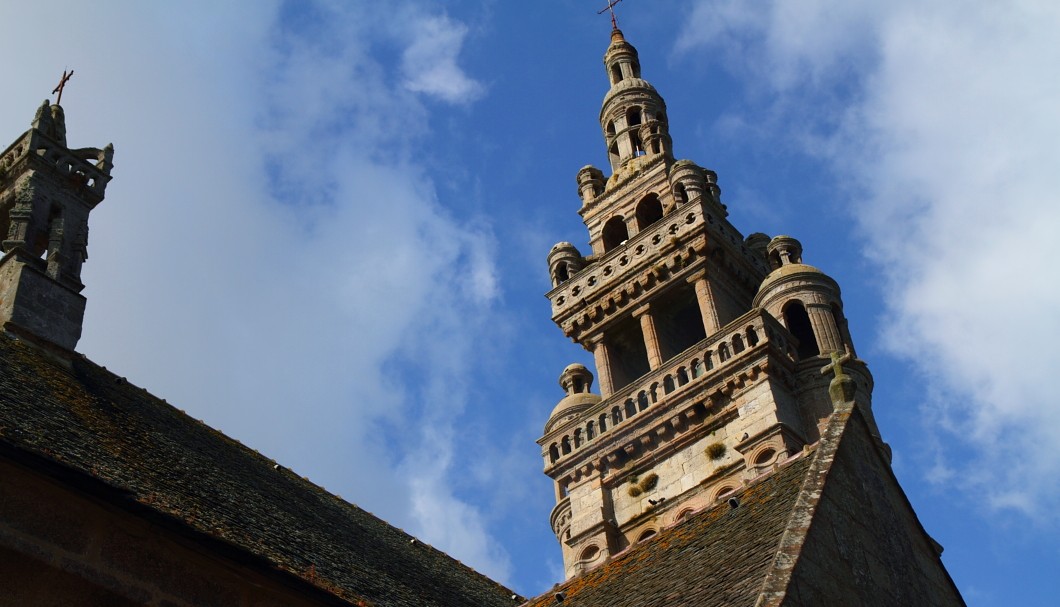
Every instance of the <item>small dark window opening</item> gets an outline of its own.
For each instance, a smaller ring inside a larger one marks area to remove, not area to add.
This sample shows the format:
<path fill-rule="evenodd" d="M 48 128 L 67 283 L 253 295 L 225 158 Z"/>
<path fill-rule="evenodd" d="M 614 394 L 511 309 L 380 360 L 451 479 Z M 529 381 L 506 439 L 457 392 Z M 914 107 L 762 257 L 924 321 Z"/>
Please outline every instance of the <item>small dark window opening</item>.
<path fill-rule="evenodd" d="M 602 433 L 606 431 L 608 426 L 607 425 L 607 414 L 605 413 L 600 415 L 598 422 L 599 430 Z"/>
<path fill-rule="evenodd" d="M 687 192 L 685 186 L 681 183 L 677 183 L 673 189 L 674 197 L 678 205 L 682 204 L 688 201 Z"/>
<path fill-rule="evenodd" d="M 616 63 L 611 66 L 611 74 L 612 84 L 616 84 L 621 81 L 622 81 L 623 77 L 620 65 Z"/>
<path fill-rule="evenodd" d="M 636 218 L 639 231 L 643 230 L 663 217 L 663 208 L 658 196 L 652 194 L 643 198 L 636 208 Z"/>
<path fill-rule="evenodd" d="M 627 419 L 633 417 L 637 412 L 636 405 L 632 399 L 627 399 L 624 404 L 625 410 L 625 414 Z"/>
<path fill-rule="evenodd" d="M 595 437 L 595 425 L 593 421 L 588 421 L 586 428 L 586 440 L 587 442 L 591 440 Z"/>
<path fill-rule="evenodd" d="M 634 156 L 641 156 L 645 155 L 645 151 L 641 140 L 638 134 L 634 133 L 630 133 L 630 141 Z"/>
<path fill-rule="evenodd" d="M 624 219 L 620 216 L 616 216 L 607 221 L 603 229 L 602 237 L 605 252 L 612 250 L 625 242 L 629 237 L 628 231 Z"/>
<path fill-rule="evenodd" d="M 606 134 L 610 137 L 615 135 L 616 131 L 615 125 L 613 121 L 609 121 L 606 127 Z"/>
<path fill-rule="evenodd" d="M 747 341 L 749 345 L 753 347 L 759 343 L 759 338 L 756 330 L 753 326 L 747 328 Z"/>
<path fill-rule="evenodd" d="M 554 442 L 549 448 L 549 453 L 550 463 L 555 463 L 559 458 L 559 451 L 556 444 Z"/>
<path fill-rule="evenodd" d="M 640 125 L 642 121 L 641 115 L 641 111 L 639 107 L 633 107 L 628 110 L 626 115 L 627 119 L 627 125 L 631 127 Z"/>
<path fill-rule="evenodd" d="M 783 310 L 784 321 L 789 331 L 798 341 L 798 358 L 803 359 L 819 355 L 820 353 L 809 317 L 801 302 L 793 301 L 786 305 Z"/>
<path fill-rule="evenodd" d="M 618 406 L 612 407 L 611 416 L 612 425 L 616 425 L 620 424 L 623 418 L 622 413 Z"/>
<path fill-rule="evenodd" d="M 557 267 L 556 274 L 557 283 L 561 283 L 567 281 L 570 277 L 568 269 L 568 264 L 564 263 L 560 263 Z"/>

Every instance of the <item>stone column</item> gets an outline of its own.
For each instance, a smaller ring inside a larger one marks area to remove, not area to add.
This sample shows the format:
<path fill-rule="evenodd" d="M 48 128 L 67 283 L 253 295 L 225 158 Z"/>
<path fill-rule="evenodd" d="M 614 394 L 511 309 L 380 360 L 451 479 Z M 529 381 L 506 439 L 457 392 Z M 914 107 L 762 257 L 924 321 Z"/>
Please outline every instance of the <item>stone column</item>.
<path fill-rule="evenodd" d="M 806 308 L 820 352 L 824 354 L 832 352 L 844 352 L 843 342 L 830 306 L 822 303 L 807 303 Z"/>
<path fill-rule="evenodd" d="M 713 290 L 706 276 L 706 271 L 704 270 L 688 278 L 688 282 L 694 285 L 696 295 L 704 325 L 705 333 L 708 337 L 717 332 L 721 325 L 719 318 Z"/>
<path fill-rule="evenodd" d="M 591 342 L 591 348 L 593 352 L 596 366 L 600 392 L 602 397 L 606 398 L 612 394 L 614 389 L 610 364 L 610 354 L 604 336 L 600 335 Z"/>
<path fill-rule="evenodd" d="M 649 310 L 649 305 L 646 304 L 633 311 L 633 316 L 639 318 L 645 344 L 649 366 L 652 371 L 662 366 L 663 358 L 654 320 Z"/>

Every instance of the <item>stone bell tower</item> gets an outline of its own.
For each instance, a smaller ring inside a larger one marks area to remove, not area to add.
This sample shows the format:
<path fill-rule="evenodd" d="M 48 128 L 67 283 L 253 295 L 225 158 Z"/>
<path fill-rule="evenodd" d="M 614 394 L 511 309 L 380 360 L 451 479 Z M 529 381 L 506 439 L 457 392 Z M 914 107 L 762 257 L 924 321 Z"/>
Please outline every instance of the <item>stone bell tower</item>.
<path fill-rule="evenodd" d="M 103 199 L 112 167 L 113 147 L 70 149 L 67 144 L 63 107 L 45 101 L 37 111 L 30 128 L 0 155 L 0 234 L 4 235 L 0 265 L 0 322 L 7 329 L 72 351 L 80 337 L 86 300 L 80 293 L 84 287 L 80 278 L 82 264 L 87 259 L 88 215 Z"/>
<path fill-rule="evenodd" d="M 590 393 L 593 376 L 583 365 L 568 366 L 559 380 L 567 394 L 553 410 L 540 440 L 546 474 L 555 480 L 557 502 L 550 519 L 562 549 L 567 577 L 571 577 L 719 499 L 820 439 L 820 426 L 833 411 L 822 359 L 835 351 L 854 355 L 837 282 L 804 262 L 801 244 L 789 236 L 744 235 L 728 221 L 715 173 L 688 160 L 675 160 L 664 99 L 642 75 L 637 51 L 615 27 L 603 61 L 609 85 L 599 117 L 610 165 L 610 177 L 591 165 L 577 172 L 578 193 L 591 251 L 584 255 L 571 243 L 555 244 L 548 256 L 552 318 L 568 337 L 594 354 L 600 396 Z M 855 358 L 844 367 L 858 387 L 856 397 L 878 439 L 870 408 L 872 380 L 866 366 Z"/>

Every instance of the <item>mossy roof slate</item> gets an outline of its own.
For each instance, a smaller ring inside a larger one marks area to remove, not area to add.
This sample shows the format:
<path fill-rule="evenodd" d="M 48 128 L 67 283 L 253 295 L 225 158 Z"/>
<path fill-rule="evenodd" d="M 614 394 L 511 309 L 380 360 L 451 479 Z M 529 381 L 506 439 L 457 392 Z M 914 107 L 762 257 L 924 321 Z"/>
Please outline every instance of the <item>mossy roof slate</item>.
<path fill-rule="evenodd" d="M 379 607 L 484 607 L 516 604 L 511 591 L 354 505 L 348 503 L 215 430 L 95 364 L 76 355 L 67 366 L 7 334 L 0 334 L 0 446 L 4 451 L 59 465 L 62 470 L 102 482 L 131 506 L 155 514 L 185 530 L 220 542 L 283 576 L 292 574 L 355 605 L 360 601 Z"/>
<path fill-rule="evenodd" d="M 806 454 L 736 494 L 740 506 L 733 508 L 725 501 L 694 515 L 688 519 L 617 555 L 602 565 L 568 581 L 528 603 L 526 607 L 655 607 L 679 605 L 693 607 L 750 607 L 754 605 L 769 573 L 813 458 L 812 454 Z M 556 603 L 555 596 L 559 591 L 566 595 L 562 603 Z"/>

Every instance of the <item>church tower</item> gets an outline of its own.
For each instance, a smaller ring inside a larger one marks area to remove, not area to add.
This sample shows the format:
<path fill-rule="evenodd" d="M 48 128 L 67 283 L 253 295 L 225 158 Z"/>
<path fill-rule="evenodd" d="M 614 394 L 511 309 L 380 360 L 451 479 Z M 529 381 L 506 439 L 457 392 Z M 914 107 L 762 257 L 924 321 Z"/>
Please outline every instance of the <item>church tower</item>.
<path fill-rule="evenodd" d="M 540 440 L 545 472 L 555 481 L 556 503 L 550 521 L 562 548 L 566 575 L 571 578 L 692 513 L 720 500 L 818 441 L 833 408 L 828 378 L 819 371 L 833 352 L 850 358 L 843 368 L 856 384 L 855 399 L 879 445 L 884 448 L 871 415 L 872 378 L 866 366 L 857 359 L 844 317 L 839 285 L 827 275 L 803 261 L 803 249 L 796 238 L 755 233 L 745 236 L 729 222 L 715 173 L 691 161 L 675 159 L 664 99 L 642 75 L 637 51 L 615 27 L 603 62 L 609 85 L 599 116 L 611 175 L 589 165 L 577 171 L 577 185 L 590 248 L 584 255 L 571 242 L 555 244 L 548 256 L 552 318 L 569 338 L 594 354 L 596 378 L 582 365 L 567 366 L 559 380 L 566 394 L 552 412 Z M 595 378 L 600 395 L 589 392 Z"/>
<path fill-rule="evenodd" d="M 103 200 L 113 164 L 113 147 L 72 149 L 68 147 L 64 112 L 61 106 L 45 101 L 38 109 L 30 128 L 0 155 L 0 228 L 3 256 L 0 260 L 0 325 L 23 336 L 72 351 L 80 337 L 86 300 L 80 293 L 85 288 L 80 278 L 82 264 L 87 258 L 88 214 Z"/>

